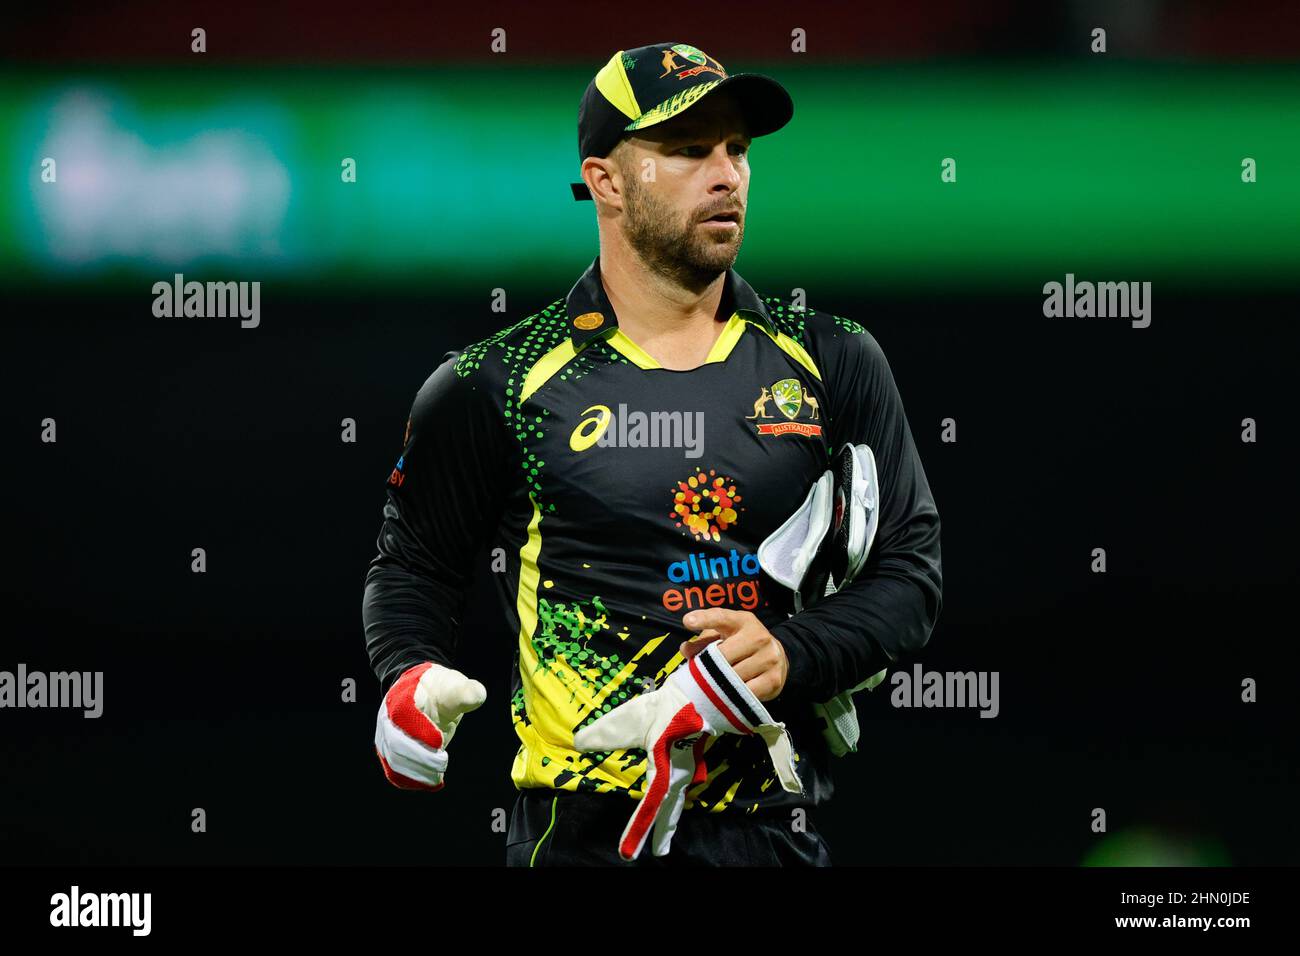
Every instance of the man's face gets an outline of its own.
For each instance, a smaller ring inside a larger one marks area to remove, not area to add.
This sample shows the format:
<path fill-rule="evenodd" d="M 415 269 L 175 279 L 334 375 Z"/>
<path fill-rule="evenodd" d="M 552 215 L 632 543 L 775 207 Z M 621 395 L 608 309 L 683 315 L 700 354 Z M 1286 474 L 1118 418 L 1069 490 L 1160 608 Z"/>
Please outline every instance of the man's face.
<path fill-rule="evenodd" d="M 728 92 L 710 94 L 673 119 L 638 131 L 634 137 L 619 146 L 624 188 L 623 229 L 629 243 L 648 265 L 690 286 L 708 282 L 733 265 L 742 244 L 750 172 L 747 155 L 750 141 L 740 112 Z M 648 159 L 653 161 L 654 181 L 643 181 Z"/>

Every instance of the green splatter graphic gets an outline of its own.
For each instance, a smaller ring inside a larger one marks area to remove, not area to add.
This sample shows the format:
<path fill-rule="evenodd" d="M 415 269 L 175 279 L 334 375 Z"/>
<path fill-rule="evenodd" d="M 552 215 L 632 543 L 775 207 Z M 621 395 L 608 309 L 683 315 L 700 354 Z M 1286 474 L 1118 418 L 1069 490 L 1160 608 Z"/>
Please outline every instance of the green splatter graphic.
<path fill-rule="evenodd" d="M 809 348 L 805 333 L 808 319 L 818 314 L 814 309 L 793 309 L 780 297 L 766 296 L 762 298 L 766 306 L 775 328 L 794 340 L 805 349 Z M 850 320 L 832 316 L 837 323 L 848 323 L 840 326 L 850 331 L 865 331 L 865 328 Z M 821 442 L 828 461 L 834 457 L 834 451 L 827 442 Z"/>
<path fill-rule="evenodd" d="M 543 501 L 542 477 L 547 463 L 539 458 L 536 443 L 544 437 L 550 410 L 535 406 L 527 411 L 518 399 L 530 369 L 546 354 L 570 336 L 570 324 L 563 298 L 537 313 L 463 350 L 454 369 L 461 378 L 471 376 L 489 362 L 500 361 L 506 372 L 502 417 L 521 447 L 520 462 L 529 496 L 544 515 L 555 513 L 555 505 Z M 575 701 L 580 687 L 589 699 L 599 696 L 629 662 L 616 654 L 602 656 L 587 645 L 598 632 L 613 630 L 600 596 L 572 602 L 550 602 L 538 596 L 538 626 L 530 640 L 538 662 L 536 673 L 545 671 L 570 688 L 569 704 Z M 579 792 L 595 792 L 608 783 L 588 775 L 618 752 L 619 776 L 646 760 L 645 751 L 633 748 L 620 751 L 592 752 L 563 756 L 565 767 L 557 772 L 551 785 L 561 790 L 575 785 Z M 594 338 L 554 375 L 554 381 L 575 382 L 611 363 L 635 364 L 601 337 Z M 806 322 L 816 311 L 793 309 L 781 297 L 763 297 L 774 327 L 807 348 Z M 628 679 L 578 722 L 575 732 L 646 690 L 637 680 Z M 703 792 L 693 798 L 705 810 L 720 800 L 734 778 L 734 769 L 713 781 L 704 791 L 719 793 L 716 799 Z M 530 723 L 522 684 L 510 702 L 515 719 L 527 727 Z M 733 761 L 741 741 L 727 739 L 713 749 L 713 760 Z M 836 318 L 842 329 L 859 332 L 861 325 Z M 645 770 L 630 784 L 634 790 L 645 786 Z M 543 755 L 542 766 L 551 767 L 556 761 Z"/>
<path fill-rule="evenodd" d="M 540 597 L 538 603 L 538 626 L 531 640 L 538 662 L 534 673 L 545 671 L 563 683 L 568 679 L 560 666 L 561 662 L 578 675 L 576 685 L 570 686 L 570 703 L 574 703 L 579 685 L 591 696 L 598 696 L 625 667 L 626 662 L 619 654 L 601 655 L 588 647 L 591 638 L 601 631 L 609 631 L 608 612 L 598 595 L 588 600 L 567 602 L 550 602 Z M 616 751 L 594 751 L 580 754 L 577 760 L 567 754 L 564 761 L 570 765 L 556 775 L 553 785 L 559 789 L 576 777 L 578 791 L 595 792 L 601 783 L 589 779 L 587 774 L 612 756 Z M 642 691 L 635 681 L 627 680 L 624 685 L 609 693 L 598 707 L 584 716 L 575 731 L 600 718 Z M 511 700 L 516 719 L 528 724 L 522 685 Z M 620 762 L 623 770 L 644 760 L 644 750 L 625 750 Z M 549 766 L 549 758 L 543 758 L 543 766 Z"/>
<path fill-rule="evenodd" d="M 769 315 L 776 329 L 794 339 L 802 347 L 807 348 L 804 335 L 806 322 L 808 318 L 817 314 L 814 310 L 790 308 L 784 300 L 779 297 L 763 297 L 764 302 L 768 309 Z"/>
<path fill-rule="evenodd" d="M 520 464 L 525 483 L 543 513 L 554 513 L 555 505 L 542 502 L 541 474 L 546 462 L 537 457 L 534 447 L 546 434 L 544 426 L 551 410 L 543 408 L 540 414 L 524 414 L 520 396 L 526 376 L 539 359 L 570 336 L 564 298 L 547 305 L 543 310 L 499 331 L 483 341 L 466 347 L 458 358 L 454 371 L 461 377 L 470 376 L 487 362 L 499 357 L 506 370 L 506 385 L 503 398 L 503 415 L 506 425 L 521 445 Z"/>
<path fill-rule="evenodd" d="M 838 316 L 832 316 L 835 323 L 839 328 L 852 334 L 862 334 L 866 332 L 866 328 L 854 320 Z"/>
<path fill-rule="evenodd" d="M 579 686 L 590 696 L 598 696 L 624 667 L 627 661 L 618 654 L 602 655 L 589 648 L 588 643 L 598 632 L 610 630 L 608 612 L 599 596 L 574 602 L 551 602 L 541 597 L 538 601 L 538 625 L 530 641 L 538 662 L 534 673 L 547 672 L 563 683 L 568 679 L 561 663 L 579 675 L 576 684 L 570 687 L 570 703 L 574 702 Z M 630 695 L 627 689 L 619 689 L 608 696 L 600 707 L 585 718 L 584 723 L 597 719 L 628 699 Z M 522 686 L 511 700 L 515 714 L 526 720 Z"/>
<path fill-rule="evenodd" d="M 602 656 L 587 647 L 590 639 L 601 631 L 609 630 L 608 612 L 597 595 L 588 601 L 552 602 L 538 598 L 538 625 L 531 641 L 538 660 L 536 672 L 545 670 L 562 682 L 566 679 L 563 669 L 554 665 L 561 661 L 579 675 L 580 686 L 591 695 L 597 694 L 624 665 L 619 655 Z M 570 704 L 575 699 L 578 687 L 570 687 Z M 606 702 L 603 713 L 610 708 Z"/>
<path fill-rule="evenodd" d="M 463 350 L 457 360 L 454 370 L 458 376 L 464 378 L 480 368 L 488 350 L 494 346 L 500 346 L 503 340 L 520 330 L 530 328 L 545 314 L 546 310 L 535 315 L 527 317 L 512 325 L 500 330 L 485 340 L 468 346 Z M 556 304 L 552 304 L 548 309 L 554 308 Z"/>
<path fill-rule="evenodd" d="M 602 338 L 589 345 L 587 351 L 591 351 L 599 356 L 608 362 L 627 364 L 632 364 L 630 360 L 624 355 L 609 345 L 606 339 Z"/>

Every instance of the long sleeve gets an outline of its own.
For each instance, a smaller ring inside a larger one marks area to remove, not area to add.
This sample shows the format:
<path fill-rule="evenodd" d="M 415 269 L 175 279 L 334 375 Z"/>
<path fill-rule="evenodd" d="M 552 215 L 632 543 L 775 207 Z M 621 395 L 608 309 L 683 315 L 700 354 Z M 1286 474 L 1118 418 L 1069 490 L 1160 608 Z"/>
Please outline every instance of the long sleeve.
<path fill-rule="evenodd" d="M 452 351 L 418 391 L 411 410 L 403 452 L 389 478 L 377 553 L 366 576 L 362 613 L 369 659 L 384 692 L 406 668 L 427 660 L 453 667 L 473 555 L 495 530 L 502 509 L 509 438 L 481 376 L 466 379 L 456 374 L 457 353 Z"/>
<path fill-rule="evenodd" d="M 808 323 L 809 345 L 825 377 L 830 396 L 829 425 L 835 453 L 847 443 L 870 445 L 877 462 L 881 495 L 880 519 L 875 540 L 861 573 L 842 590 L 770 629 L 784 647 L 791 666 L 782 698 L 822 701 L 848 689 L 905 655 L 925 646 L 942 606 L 942 586 L 939 517 L 889 364 L 876 339 L 857 323 L 823 315 Z"/>

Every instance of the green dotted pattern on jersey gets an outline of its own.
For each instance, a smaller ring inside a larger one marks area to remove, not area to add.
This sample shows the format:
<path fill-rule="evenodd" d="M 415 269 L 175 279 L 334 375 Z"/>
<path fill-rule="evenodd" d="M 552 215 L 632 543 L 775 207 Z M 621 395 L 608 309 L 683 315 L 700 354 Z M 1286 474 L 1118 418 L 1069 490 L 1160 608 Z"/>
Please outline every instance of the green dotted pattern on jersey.
<path fill-rule="evenodd" d="M 854 320 L 838 316 L 832 316 L 836 325 L 843 330 L 852 334 L 865 334 L 866 328 Z"/>
<path fill-rule="evenodd" d="M 781 297 L 762 297 L 777 330 L 795 340 L 799 345 L 807 350 L 809 346 L 805 333 L 807 320 L 819 313 L 809 308 L 798 309 L 791 307 Z M 841 329 L 852 332 L 866 332 L 865 328 L 852 320 L 832 315 L 831 317 Z M 827 442 L 823 443 L 828 460 L 833 458 L 834 449 Z"/>
<path fill-rule="evenodd" d="M 469 376 L 498 353 L 500 362 L 506 366 L 506 383 L 503 407 L 505 422 L 520 444 L 522 450 L 520 462 L 530 494 L 544 512 L 554 512 L 554 505 L 543 505 L 541 501 L 541 474 L 546 462 L 538 458 L 534 450 L 535 442 L 546 435 L 543 427 L 550 411 L 543 408 L 540 414 L 525 414 L 519 399 L 524 380 L 533 366 L 540 358 L 567 338 L 569 333 L 564 299 L 559 299 L 538 312 L 465 349 L 457 361 L 454 372 L 461 377 Z"/>
<path fill-rule="evenodd" d="M 469 376 L 482 367 L 494 350 L 500 352 L 500 361 L 507 367 L 503 417 L 522 447 L 521 466 L 531 495 L 543 514 L 553 514 L 556 506 L 542 501 L 541 473 L 546 461 L 538 458 L 532 446 L 546 434 L 542 428 L 551 410 L 542 407 L 539 414 L 525 413 L 519 398 L 525 378 L 538 360 L 570 336 L 570 325 L 565 299 L 559 299 L 540 311 L 463 350 L 453 369 L 460 378 Z M 610 346 L 603 337 L 592 342 L 556 373 L 555 378 L 560 382 L 579 381 L 590 372 L 611 362 L 630 364 L 628 359 Z"/>
<path fill-rule="evenodd" d="M 618 656 L 603 657 L 588 648 L 588 642 L 597 632 L 609 629 L 608 612 L 597 595 L 588 601 L 575 601 L 572 606 L 564 602 L 551 602 L 541 597 L 538 601 L 538 628 L 531 641 L 538 660 L 536 672 L 546 670 L 563 683 L 565 673 L 552 665 L 561 660 L 577 674 L 579 684 L 594 696 L 621 669 Z M 570 703 L 576 698 L 577 687 L 570 687 Z"/>
<path fill-rule="evenodd" d="M 565 673 L 554 665 L 561 661 L 577 674 L 580 685 L 595 697 L 626 667 L 620 655 L 601 656 L 586 645 L 597 632 L 609 629 L 608 612 L 598 596 L 589 600 L 566 603 L 538 599 L 538 628 L 530 640 L 538 661 L 536 672 L 545 670 L 563 683 Z M 613 751 L 583 753 L 580 758 L 585 767 L 580 769 L 572 756 L 566 756 L 566 762 L 572 764 L 557 775 L 554 786 L 561 787 L 575 776 L 580 778 L 578 790 L 595 792 L 599 783 L 588 780 L 586 773 L 612 756 Z M 575 728 L 575 732 L 628 700 L 638 685 L 626 680 L 624 686 L 613 692 Z M 526 725 L 528 721 L 522 685 L 512 699 L 512 710 L 516 719 Z M 643 750 L 624 751 L 623 765 L 635 764 L 645 759 Z M 543 766 L 550 766 L 550 757 L 543 757 Z M 570 702 L 576 695 L 576 687 L 571 687 Z"/>
<path fill-rule="evenodd" d="M 611 346 L 604 337 L 590 343 L 584 352 L 589 351 L 607 361 L 625 364 L 632 364 L 630 360 Z"/>
<path fill-rule="evenodd" d="M 535 673 L 545 670 L 560 681 L 564 682 L 564 672 L 552 665 L 562 662 L 579 675 L 579 684 L 592 696 L 598 696 L 627 664 L 618 654 L 600 655 L 586 645 L 598 631 L 609 630 L 608 612 L 598 595 L 589 600 L 574 602 L 572 606 L 564 602 L 552 602 L 538 598 L 538 629 L 530 640 L 538 661 Z M 609 695 L 598 709 L 592 712 L 579 727 L 593 721 L 628 699 L 628 690 L 622 689 Z M 513 696 L 512 705 L 517 716 L 527 724 L 528 719 L 524 709 L 524 697 L 522 688 Z M 577 688 L 571 687 L 570 703 L 575 699 Z M 636 686 L 627 680 L 627 686 Z"/>
<path fill-rule="evenodd" d="M 804 334 L 807 319 L 818 314 L 815 310 L 805 308 L 801 309 L 792 308 L 779 297 L 764 297 L 764 302 L 774 323 L 778 329 L 797 341 L 804 348 L 808 347 Z M 839 329 L 852 334 L 864 334 L 867 330 L 863 325 L 851 319 L 831 314 L 830 317 Z"/>
<path fill-rule="evenodd" d="M 531 496 L 543 513 L 554 513 L 554 505 L 543 503 L 540 476 L 545 464 L 530 448 L 534 440 L 545 436 L 541 427 L 550 411 L 541 407 L 541 415 L 526 414 L 518 397 L 527 374 L 538 360 L 570 335 L 569 319 L 563 299 L 463 350 L 453 370 L 463 378 L 479 369 L 494 349 L 501 351 L 500 360 L 507 368 L 504 416 L 522 447 L 521 463 Z M 596 631 L 609 629 L 606 609 L 598 595 L 586 601 L 553 603 L 538 597 L 538 629 L 531 639 L 540 671 L 545 670 L 564 681 L 563 671 L 551 669 L 556 662 L 564 661 L 592 696 L 596 696 L 626 665 L 618 655 L 602 656 L 585 646 Z M 579 380 L 593 370 L 611 362 L 632 363 L 603 338 L 594 339 L 555 375 L 560 381 Z M 789 308 L 780 297 L 763 297 L 775 327 L 805 347 L 805 324 L 815 311 Z M 556 775 L 554 786 L 562 789 L 573 777 L 579 777 L 578 791 L 595 792 L 601 784 L 588 778 L 587 772 L 609 758 L 613 752 L 581 754 L 582 768 L 571 755 L 564 759 L 569 766 Z M 637 690 L 630 680 L 625 687 L 614 692 L 574 730 L 589 723 L 623 703 Z M 529 724 L 522 685 L 510 702 L 516 720 Z M 628 748 L 621 757 L 625 768 L 647 759 L 643 750 Z M 852 332 L 864 331 L 860 324 L 835 316 L 838 326 Z M 704 807 L 710 806 L 701 793 L 695 797 Z M 644 786 L 644 772 L 633 787 Z M 551 763 L 550 757 L 543 757 L 543 767 Z M 572 687 L 570 701 L 576 696 L 577 688 Z"/>
<path fill-rule="evenodd" d="M 551 411 L 543 407 L 526 411 L 519 399 L 526 376 L 538 360 L 570 336 L 570 323 L 563 299 L 463 350 L 453 370 L 461 377 L 470 376 L 487 362 L 498 358 L 506 368 L 504 418 L 522 448 L 521 464 L 530 495 L 544 515 L 556 512 L 554 504 L 543 501 L 541 476 L 545 463 L 535 453 L 536 441 L 544 437 L 545 420 Z M 605 657 L 587 648 L 587 642 L 599 630 L 609 629 L 606 610 L 598 596 L 571 604 L 538 599 L 538 629 L 531 639 L 539 667 L 564 681 L 564 671 L 554 666 L 561 660 L 578 675 L 581 684 L 594 698 L 626 665 L 618 654 Z M 590 343 L 554 375 L 560 382 L 577 381 L 610 362 L 631 363 L 601 338 Z M 578 788 L 594 791 L 599 784 L 586 778 L 585 772 L 608 758 L 610 753 L 582 754 L 583 771 L 571 756 L 565 759 L 575 767 L 564 770 L 556 782 L 557 787 L 575 775 L 583 777 Z M 583 723 L 593 721 L 627 700 L 637 687 L 629 683 L 630 690 L 621 688 L 611 694 Z M 529 723 L 522 685 L 510 701 L 515 718 L 525 724 Z M 624 757 L 629 764 L 639 759 L 634 752 Z M 576 695 L 577 687 L 571 687 L 571 702 Z M 544 757 L 543 766 L 550 764 L 550 757 Z"/>
<path fill-rule="evenodd" d="M 807 348 L 804 332 L 807 318 L 817 314 L 814 310 L 791 308 L 781 297 L 762 297 L 770 317 L 777 330 L 791 337 L 802 347 Z"/>
<path fill-rule="evenodd" d="M 608 363 L 596 361 L 597 356 L 605 358 L 606 354 L 615 355 L 602 338 L 584 348 L 554 376 L 559 382 L 579 381 L 589 373 Z M 622 356 L 617 356 L 625 362 Z M 603 352 L 600 346 L 604 346 Z"/>

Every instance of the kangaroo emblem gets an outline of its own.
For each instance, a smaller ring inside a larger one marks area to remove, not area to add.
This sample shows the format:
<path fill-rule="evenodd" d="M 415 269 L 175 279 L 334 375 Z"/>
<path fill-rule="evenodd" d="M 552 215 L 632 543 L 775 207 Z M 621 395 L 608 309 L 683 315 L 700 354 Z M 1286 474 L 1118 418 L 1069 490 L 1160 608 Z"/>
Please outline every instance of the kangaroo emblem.
<path fill-rule="evenodd" d="M 745 417 L 746 419 L 769 418 L 773 417 L 767 411 L 766 406 L 772 397 L 767 387 L 763 386 L 761 390 L 761 395 L 755 402 L 753 406 L 754 414 Z"/>

